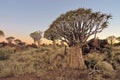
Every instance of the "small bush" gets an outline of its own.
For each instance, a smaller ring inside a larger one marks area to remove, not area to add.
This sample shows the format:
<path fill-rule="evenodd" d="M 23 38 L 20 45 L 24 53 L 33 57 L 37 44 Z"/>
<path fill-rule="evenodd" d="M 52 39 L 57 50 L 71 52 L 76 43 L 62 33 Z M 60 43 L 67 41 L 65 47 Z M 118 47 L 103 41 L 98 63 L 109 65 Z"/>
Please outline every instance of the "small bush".
<path fill-rule="evenodd" d="M 116 53 L 115 55 L 115 59 L 119 64 L 120 62 L 120 53 Z"/>
<path fill-rule="evenodd" d="M 39 50 L 43 52 L 46 51 L 50 51 L 50 49 L 46 47 L 44 47 Z"/>
<path fill-rule="evenodd" d="M 96 67 L 104 71 L 110 71 L 110 72 L 114 71 L 113 66 L 109 63 L 105 61 L 100 61 L 102 62 L 98 62 L 96 65 Z"/>
<path fill-rule="evenodd" d="M 0 53 L 0 60 L 5 60 L 9 59 L 10 55 L 9 50 L 2 50 L 1 48 Z"/>
<path fill-rule="evenodd" d="M 96 63 L 96 61 L 94 60 L 88 60 L 90 61 L 85 61 L 85 63 L 87 67 L 88 68 L 92 68 L 93 69 Z"/>

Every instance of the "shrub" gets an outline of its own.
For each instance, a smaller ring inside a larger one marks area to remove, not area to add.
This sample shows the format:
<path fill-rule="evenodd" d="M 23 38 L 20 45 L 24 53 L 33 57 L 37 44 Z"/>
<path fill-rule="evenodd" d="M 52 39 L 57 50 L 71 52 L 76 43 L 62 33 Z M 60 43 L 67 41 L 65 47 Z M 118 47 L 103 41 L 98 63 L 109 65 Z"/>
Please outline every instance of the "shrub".
<path fill-rule="evenodd" d="M 115 59 L 119 64 L 120 62 L 120 53 L 119 52 L 115 54 Z"/>
<path fill-rule="evenodd" d="M 114 71 L 113 66 L 109 63 L 105 61 L 100 61 L 102 62 L 97 62 L 96 67 L 100 69 L 101 70 L 106 71 L 110 71 L 110 72 Z"/>
<path fill-rule="evenodd" d="M 42 47 L 40 50 L 40 52 L 49 51 L 50 51 L 50 49 L 46 47 Z"/>
<path fill-rule="evenodd" d="M 90 61 L 85 61 L 85 63 L 87 67 L 88 68 L 92 68 L 93 69 L 96 63 L 96 61 L 94 60 L 88 60 Z"/>
<path fill-rule="evenodd" d="M 88 61 L 93 60 L 96 62 L 103 61 L 106 57 L 106 55 L 104 54 L 96 53 L 94 52 L 87 55 L 87 60 L 90 60 Z"/>
<path fill-rule="evenodd" d="M 9 59 L 10 55 L 10 51 L 8 50 L 6 50 L 0 49 L 0 60 L 5 60 Z"/>

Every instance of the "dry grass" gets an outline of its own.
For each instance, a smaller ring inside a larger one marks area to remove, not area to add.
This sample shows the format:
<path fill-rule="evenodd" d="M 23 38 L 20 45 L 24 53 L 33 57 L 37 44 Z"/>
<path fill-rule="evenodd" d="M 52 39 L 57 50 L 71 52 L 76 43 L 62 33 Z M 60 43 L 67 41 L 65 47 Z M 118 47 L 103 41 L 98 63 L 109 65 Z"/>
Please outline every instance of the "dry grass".
<path fill-rule="evenodd" d="M 116 51 L 111 52 L 111 54 L 115 54 L 114 55 L 112 62 L 109 62 L 104 64 L 104 62 L 102 64 L 102 60 L 103 62 L 107 57 L 108 59 L 107 54 L 95 53 L 91 53 L 85 56 L 84 56 L 88 62 L 92 60 L 96 62 L 95 63 L 93 66 L 97 66 L 96 65 L 101 68 L 100 71 L 101 72 L 93 72 L 93 74 L 89 75 L 90 72 L 94 70 L 90 67 L 86 70 L 84 70 L 72 69 L 68 67 L 69 65 L 69 54 L 64 55 L 64 47 L 58 47 L 55 49 L 51 48 L 53 47 L 49 47 L 45 46 L 47 47 L 42 47 L 38 49 L 31 48 L 27 50 L 19 52 L 13 53 L 11 52 L 9 59 L 5 60 L 1 60 L 0 63 L 0 74 L 1 80 L 3 76 L 4 77 L 3 80 L 6 77 L 17 77 L 17 78 L 24 75 L 29 75 L 34 74 L 34 78 L 35 77 L 39 80 L 115 80 L 117 79 L 117 75 L 119 75 L 120 65 L 118 60 L 120 59 L 119 56 L 120 56 L 119 51 L 116 52 Z M 113 62 L 116 68 L 117 73 L 114 73 L 114 71 L 110 72 L 112 71 L 109 72 L 108 67 L 114 66 L 112 65 Z M 12 51 L 13 50 L 9 48 L 9 50 L 10 50 Z M 68 50 L 66 51 L 69 51 L 69 47 Z M 100 67 L 103 66 L 104 65 L 104 67 Z M 116 49 L 118 50 L 118 48 Z"/>

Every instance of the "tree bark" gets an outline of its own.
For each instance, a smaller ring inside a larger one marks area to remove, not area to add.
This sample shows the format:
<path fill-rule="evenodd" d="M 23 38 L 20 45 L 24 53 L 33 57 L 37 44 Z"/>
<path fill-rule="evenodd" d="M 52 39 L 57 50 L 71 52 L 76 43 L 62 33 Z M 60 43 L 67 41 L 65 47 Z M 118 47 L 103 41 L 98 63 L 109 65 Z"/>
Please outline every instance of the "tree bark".
<path fill-rule="evenodd" d="M 70 67 L 76 69 L 85 69 L 86 67 L 84 63 L 84 60 L 82 54 L 82 48 L 77 46 L 73 47 L 71 47 L 70 50 Z"/>

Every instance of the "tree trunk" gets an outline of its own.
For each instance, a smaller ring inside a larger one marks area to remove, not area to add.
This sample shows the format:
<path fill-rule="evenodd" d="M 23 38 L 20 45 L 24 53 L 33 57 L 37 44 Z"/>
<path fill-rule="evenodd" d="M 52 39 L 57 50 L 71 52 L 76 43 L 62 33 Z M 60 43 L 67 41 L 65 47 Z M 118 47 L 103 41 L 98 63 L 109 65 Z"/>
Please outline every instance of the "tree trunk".
<path fill-rule="evenodd" d="M 53 49 L 56 49 L 56 42 L 57 41 L 53 40 Z"/>
<path fill-rule="evenodd" d="M 76 69 L 85 69 L 86 67 L 84 63 L 84 60 L 82 54 L 82 48 L 77 46 L 73 47 L 71 47 L 70 50 L 70 67 Z"/>
<path fill-rule="evenodd" d="M 36 45 L 36 40 L 34 40 L 34 44 Z"/>
<path fill-rule="evenodd" d="M 41 45 L 40 43 L 42 42 L 38 41 L 37 40 L 39 49 Z"/>

